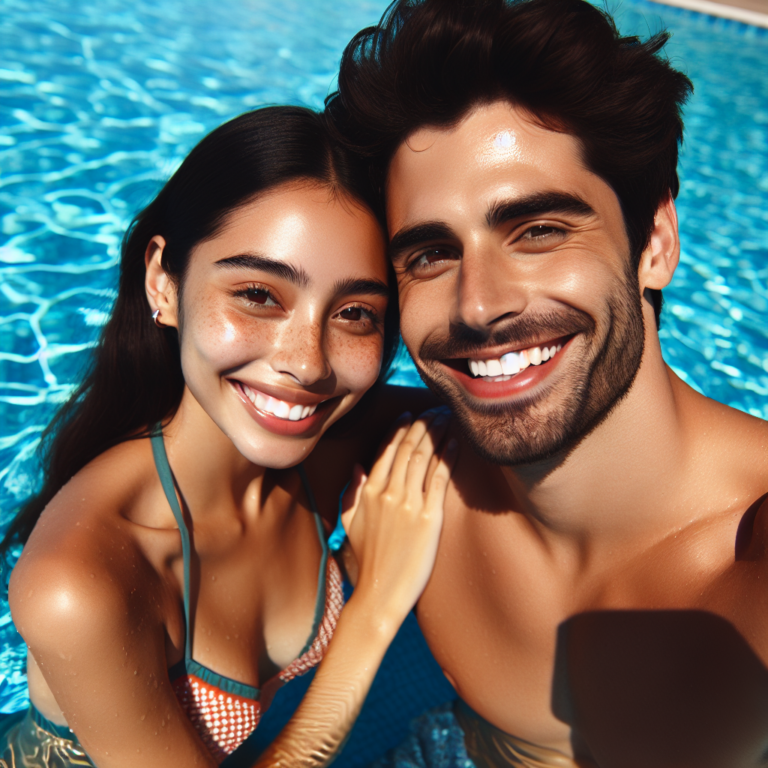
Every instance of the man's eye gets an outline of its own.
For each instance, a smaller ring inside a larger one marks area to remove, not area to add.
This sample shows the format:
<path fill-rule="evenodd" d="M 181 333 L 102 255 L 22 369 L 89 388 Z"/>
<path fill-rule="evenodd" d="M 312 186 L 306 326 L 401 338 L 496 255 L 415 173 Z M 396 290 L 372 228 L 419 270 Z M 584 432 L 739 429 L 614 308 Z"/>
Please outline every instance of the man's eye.
<path fill-rule="evenodd" d="M 537 225 L 530 228 L 523 234 L 522 239 L 532 240 L 541 239 L 555 234 L 560 235 L 564 234 L 562 230 L 552 226 L 544 225 Z"/>
<path fill-rule="evenodd" d="M 440 247 L 435 247 L 424 250 L 411 261 L 409 268 L 419 270 L 427 269 L 442 262 L 452 259 L 453 255 L 448 249 Z"/>

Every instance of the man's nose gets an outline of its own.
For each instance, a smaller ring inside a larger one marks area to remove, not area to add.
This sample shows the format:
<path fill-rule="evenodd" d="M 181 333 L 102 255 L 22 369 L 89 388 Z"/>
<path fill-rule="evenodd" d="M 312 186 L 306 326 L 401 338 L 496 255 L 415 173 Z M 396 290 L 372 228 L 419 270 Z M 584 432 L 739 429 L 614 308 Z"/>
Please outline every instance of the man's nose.
<path fill-rule="evenodd" d="M 474 329 L 484 331 L 490 330 L 495 323 L 519 314 L 524 310 L 528 300 L 527 292 L 522 276 L 518 274 L 512 259 L 506 254 L 487 247 L 471 246 L 464 249 L 460 266 L 454 312 L 452 322 L 459 323 Z"/>
<path fill-rule="evenodd" d="M 324 334 L 322 324 L 313 320 L 300 323 L 295 322 L 286 327 L 280 336 L 271 359 L 271 366 L 276 372 L 287 375 L 306 388 L 329 377 L 332 371 L 326 355 Z"/>

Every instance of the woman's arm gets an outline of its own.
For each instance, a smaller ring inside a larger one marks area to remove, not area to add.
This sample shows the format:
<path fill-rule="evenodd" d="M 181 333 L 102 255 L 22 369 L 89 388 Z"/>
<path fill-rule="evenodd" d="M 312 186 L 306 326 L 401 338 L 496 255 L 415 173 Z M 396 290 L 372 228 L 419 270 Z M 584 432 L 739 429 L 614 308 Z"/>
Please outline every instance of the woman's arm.
<path fill-rule="evenodd" d="M 319 768 L 328 764 L 342 746 L 357 717 L 383 657 L 400 626 L 427 585 L 434 563 L 442 524 L 444 499 L 456 453 L 455 440 L 438 453 L 449 419 L 440 411 L 411 424 L 403 419 L 366 478 L 360 467 L 355 471 L 344 520 L 358 563 L 359 573 L 356 590 L 342 612 L 333 639 L 306 696 L 288 725 L 259 759 L 258 768 L 270 766 Z"/>
<path fill-rule="evenodd" d="M 213 768 L 216 764 L 178 703 L 167 676 L 166 633 L 161 607 L 173 598 L 127 536 L 107 525 L 87 531 L 85 523 L 65 533 L 60 518 L 69 516 L 62 505 L 68 502 L 66 492 L 56 502 L 55 516 L 46 512 L 22 555 L 11 580 L 10 595 L 13 618 L 68 723 L 98 768 L 167 768 L 173 766 Z"/>

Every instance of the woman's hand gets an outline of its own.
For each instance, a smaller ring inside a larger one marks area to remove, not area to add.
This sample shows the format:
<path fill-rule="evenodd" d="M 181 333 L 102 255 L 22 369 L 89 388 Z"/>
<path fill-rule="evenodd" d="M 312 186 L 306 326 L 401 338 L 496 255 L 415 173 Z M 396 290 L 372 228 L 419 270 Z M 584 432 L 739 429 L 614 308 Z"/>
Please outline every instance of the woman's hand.
<path fill-rule="evenodd" d="M 358 466 L 344 498 L 342 520 L 357 562 L 356 593 L 383 619 L 390 619 L 398 626 L 413 607 L 426 586 L 434 565 L 443 519 L 443 506 L 451 471 L 457 455 L 457 442 L 452 439 L 442 447 L 449 421 L 449 413 L 444 409 L 433 409 L 411 424 L 410 413 L 400 417 L 389 439 L 383 446 L 369 476 Z"/>
<path fill-rule="evenodd" d="M 346 495 L 342 519 L 359 562 L 359 576 L 355 591 L 342 612 L 327 652 L 302 703 L 286 727 L 260 758 L 256 768 L 293 767 L 322 768 L 333 759 L 349 734 L 384 655 L 401 624 L 425 588 L 433 568 L 443 520 L 443 505 L 450 475 L 457 453 L 457 443 L 451 439 L 442 451 L 438 452 L 447 430 L 448 416 L 443 410 L 430 411 L 412 424 L 409 416 L 400 419 L 367 478 L 358 467 Z"/>

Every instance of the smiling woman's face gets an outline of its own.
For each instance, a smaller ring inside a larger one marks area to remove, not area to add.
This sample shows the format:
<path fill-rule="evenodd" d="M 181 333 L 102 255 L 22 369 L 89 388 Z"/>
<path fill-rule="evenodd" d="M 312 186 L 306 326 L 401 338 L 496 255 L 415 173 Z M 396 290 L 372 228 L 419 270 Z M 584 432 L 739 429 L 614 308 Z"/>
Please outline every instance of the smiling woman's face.
<path fill-rule="evenodd" d="M 346 197 L 337 197 L 319 185 L 293 183 L 279 187 L 232 214 L 221 232 L 194 248 L 185 277 L 178 320 L 183 374 L 190 394 L 248 460 L 262 466 L 281 468 L 295 465 L 309 453 L 325 430 L 354 406 L 377 379 L 381 364 L 388 290 L 384 237 L 373 215 Z"/>

